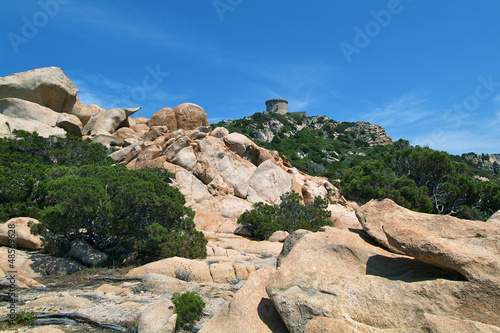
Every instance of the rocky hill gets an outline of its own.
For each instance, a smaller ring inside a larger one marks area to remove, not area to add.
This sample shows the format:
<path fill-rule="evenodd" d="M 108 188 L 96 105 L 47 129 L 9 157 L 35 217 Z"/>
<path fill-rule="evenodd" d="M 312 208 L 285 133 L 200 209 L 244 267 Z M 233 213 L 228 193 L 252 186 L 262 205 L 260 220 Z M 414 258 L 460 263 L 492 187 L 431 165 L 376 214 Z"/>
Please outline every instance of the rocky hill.
<path fill-rule="evenodd" d="M 325 117 L 269 119 L 261 113 L 262 122 L 250 120 L 246 135 L 231 130 L 236 121 L 223 127 L 210 126 L 204 109 L 190 102 L 159 110 L 150 119 L 131 117 L 138 108 L 105 110 L 95 105 L 87 106 L 78 101 L 76 88 L 60 69 L 51 67 L 0 78 L 0 136 L 13 138 L 15 130 L 37 131 L 42 136 L 73 134 L 106 145 L 115 163 L 129 169 L 158 168 L 175 173 L 173 183 L 185 196 L 187 205 L 194 210 L 196 227 L 208 239 L 206 259 L 167 258 L 140 266 L 128 267 L 126 271 L 85 269 L 83 282 L 75 272 L 84 265 L 76 258 L 55 258 L 42 253 L 43 242 L 29 231 L 29 218 L 17 217 L 0 225 L 0 275 L 5 293 L 1 297 L 3 315 L 8 316 L 8 305 L 38 316 L 35 325 L 54 324 L 49 328 L 32 328 L 25 324 L 17 325 L 20 332 L 54 332 L 113 331 L 173 332 L 177 315 L 171 299 L 174 292 L 196 291 L 207 305 L 200 321 L 181 330 L 207 332 L 431 332 L 498 332 L 500 328 L 500 261 L 500 221 L 498 212 L 484 222 L 413 212 L 389 200 L 373 200 L 360 207 L 346 200 L 328 178 L 309 175 L 299 170 L 279 151 L 261 146 L 256 142 L 285 144 L 297 136 L 307 142 L 316 139 L 310 132 L 321 131 L 325 141 L 316 141 L 316 148 L 301 159 L 320 164 L 324 157 L 342 158 L 341 148 L 348 151 L 357 145 L 369 146 L 391 143 L 381 127 L 360 122 L 355 124 L 337 123 Z M 327 201 L 334 227 L 324 227 L 318 232 L 298 230 L 291 233 L 277 232 L 266 241 L 256 241 L 235 235 L 238 217 L 256 203 L 277 204 L 282 194 L 294 190 L 307 202 L 318 196 Z M 15 224 L 17 245 L 14 277 L 9 261 L 9 227 Z M 250 133 L 260 133 L 270 141 L 259 141 Z M 273 126 L 280 129 L 270 138 Z M 87 246 L 86 253 L 96 253 Z M 56 317 L 44 322 L 43 317 Z M 105 322 L 113 325 L 96 325 Z"/>
<path fill-rule="evenodd" d="M 488 172 L 496 174 L 500 174 L 500 154 L 481 154 L 479 155 L 475 153 L 469 153 L 467 154 L 463 154 L 462 157 L 463 158 L 471 163 L 476 166 Z"/>
<path fill-rule="evenodd" d="M 237 120 L 227 120 L 216 123 L 213 127 L 224 127 L 233 132 L 241 133 L 253 140 L 260 145 L 270 149 L 275 149 L 288 158 L 291 163 L 303 171 L 315 174 L 320 174 L 325 171 L 337 170 L 339 166 L 339 161 L 349 160 L 353 155 L 364 154 L 361 148 L 366 147 L 391 145 L 393 141 L 381 126 L 361 121 L 357 122 L 339 122 L 324 116 L 316 116 L 308 117 L 291 113 L 287 114 L 265 113 L 259 113 Z"/>

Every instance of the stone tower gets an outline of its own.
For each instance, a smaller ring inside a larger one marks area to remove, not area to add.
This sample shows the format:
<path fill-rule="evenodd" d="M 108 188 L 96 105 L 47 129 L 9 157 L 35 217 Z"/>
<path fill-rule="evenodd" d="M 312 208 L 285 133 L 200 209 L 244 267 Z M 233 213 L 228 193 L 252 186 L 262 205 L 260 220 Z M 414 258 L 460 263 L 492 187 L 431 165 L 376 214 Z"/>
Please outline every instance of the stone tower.
<path fill-rule="evenodd" d="M 286 114 L 288 111 L 288 100 L 280 98 L 276 99 L 272 99 L 268 100 L 265 102 L 266 106 L 266 111 L 268 112 L 272 112 L 282 114 Z"/>

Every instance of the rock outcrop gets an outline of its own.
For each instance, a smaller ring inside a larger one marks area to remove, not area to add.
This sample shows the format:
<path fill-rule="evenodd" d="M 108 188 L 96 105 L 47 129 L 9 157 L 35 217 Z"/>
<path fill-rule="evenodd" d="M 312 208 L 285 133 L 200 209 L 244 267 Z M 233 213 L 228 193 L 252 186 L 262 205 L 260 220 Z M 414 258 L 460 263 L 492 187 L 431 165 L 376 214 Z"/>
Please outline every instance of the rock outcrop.
<path fill-rule="evenodd" d="M 6 98 L 15 98 L 32 102 L 51 109 L 56 112 L 63 113 L 71 113 L 76 101 L 77 89 L 73 83 L 64 73 L 61 68 L 55 67 L 47 67 L 14 74 L 0 78 L 0 100 Z"/>
<path fill-rule="evenodd" d="M 97 266 L 101 266 L 105 264 L 108 259 L 108 255 L 96 249 L 89 244 L 85 241 L 80 239 L 76 239 L 71 242 L 71 246 L 70 250 L 68 254 L 71 258 L 77 259 L 83 263 L 94 267 Z"/>
<path fill-rule="evenodd" d="M 174 111 L 170 108 L 166 107 L 154 113 L 151 117 L 151 118 L 147 124 L 151 127 L 154 126 L 166 126 L 171 132 L 176 131 L 178 128 L 176 115 Z"/>
<path fill-rule="evenodd" d="M 124 126 L 130 127 L 136 124 L 129 117 L 140 108 L 130 109 L 117 109 L 105 110 L 96 105 L 88 106 L 80 102 L 77 96 L 78 91 L 69 78 L 63 73 L 62 69 L 55 67 L 48 67 L 11 75 L 0 78 L 0 136 L 5 137 L 11 137 L 14 130 L 24 130 L 30 132 L 36 132 L 45 138 L 52 135 L 62 137 L 69 133 L 74 136 L 91 135 L 94 142 L 99 142 L 108 146 L 117 145 L 115 138 L 111 136 L 117 129 Z M 125 141 L 117 141 L 120 146 L 130 142 Z"/>
<path fill-rule="evenodd" d="M 140 333 L 159 333 L 157 332 L 168 333 L 175 332 L 175 327 L 177 316 L 178 315 L 173 313 L 175 307 L 171 300 L 159 302 L 154 304 L 144 311 L 139 319 L 138 324 L 137 332 Z"/>
<path fill-rule="evenodd" d="M 498 224 L 444 218 L 440 216 L 412 212 L 396 205 L 391 200 L 373 201 L 357 210 L 365 231 L 359 229 L 343 230 L 326 226 L 323 232 L 305 234 L 293 244 L 291 249 L 285 244 L 288 254 L 281 258 L 279 270 L 268 280 L 266 288 L 268 293 L 290 332 L 330 332 L 333 327 L 337 327 L 337 331 L 369 332 L 387 331 L 436 332 L 449 332 L 452 326 L 454 332 L 489 331 L 494 332 L 500 330 L 500 286 L 498 278 L 500 271 L 498 264 L 500 237 Z M 375 239 L 383 245 L 398 252 L 394 253 L 379 246 Z"/>
<path fill-rule="evenodd" d="M 292 167 L 287 160 L 276 152 L 259 147 L 252 140 L 238 133 L 229 133 L 226 128 L 211 129 L 204 109 L 196 104 L 184 103 L 172 108 L 163 108 L 152 115 L 151 119 L 131 117 L 139 108 L 105 110 L 94 105 L 87 106 L 80 102 L 76 96 L 77 90 L 60 68 L 50 67 L 8 76 L 0 79 L 0 135 L 9 137 L 14 129 L 33 130 L 46 137 L 52 135 L 63 136 L 67 133 L 86 138 L 106 146 L 120 149 L 111 155 L 117 162 L 131 169 L 152 168 L 163 168 L 176 174 L 175 184 L 186 197 L 188 203 L 198 214 L 197 225 L 210 231 L 215 230 L 232 233 L 235 229 L 238 216 L 257 202 L 279 203 L 281 195 L 292 190 L 302 195 L 306 202 L 317 196 L 321 196 L 333 204 L 347 204 L 334 186 L 324 178 L 309 176 Z M 203 217 L 209 218 L 203 222 Z"/>
<path fill-rule="evenodd" d="M 185 195 L 188 205 L 196 211 L 197 215 L 195 221 L 200 230 L 228 232 L 233 232 L 236 228 L 236 221 L 239 215 L 250 208 L 253 203 L 262 202 L 273 204 L 280 203 L 280 195 L 293 190 L 302 195 L 307 202 L 317 196 L 327 199 L 332 204 L 347 204 L 336 188 L 324 178 L 308 176 L 294 168 L 276 152 L 259 147 L 253 142 L 241 134 L 231 133 L 222 128 L 217 128 L 212 131 L 209 126 L 201 126 L 188 130 L 181 128 L 171 132 L 167 123 L 172 121 L 172 113 L 176 115 L 175 110 L 189 110 L 183 113 L 184 120 L 177 119 L 177 128 L 184 123 L 206 124 L 206 115 L 202 109 L 192 104 L 183 104 L 171 110 L 167 108 L 158 111 L 149 123 L 156 124 L 141 136 L 133 127 L 119 130 L 114 134 L 126 140 L 141 140 L 110 155 L 120 164 L 125 165 L 130 169 L 137 169 L 154 167 L 163 168 L 175 174 L 174 184 Z M 218 220 L 217 226 L 211 221 Z M 195 125 L 185 125 L 189 128 Z"/>

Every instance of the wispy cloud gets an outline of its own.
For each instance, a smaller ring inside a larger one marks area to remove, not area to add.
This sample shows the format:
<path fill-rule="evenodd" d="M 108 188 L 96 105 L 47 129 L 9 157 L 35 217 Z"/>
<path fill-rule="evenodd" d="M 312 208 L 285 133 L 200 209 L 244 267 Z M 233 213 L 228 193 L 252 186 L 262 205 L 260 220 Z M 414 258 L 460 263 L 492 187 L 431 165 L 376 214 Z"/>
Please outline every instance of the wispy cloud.
<path fill-rule="evenodd" d="M 101 3 L 97 4 L 88 2 L 82 3 L 75 6 L 71 6 L 66 9 L 67 13 L 72 15 L 66 15 L 71 19 L 73 24 L 78 23 L 98 30 L 125 36 L 146 42 L 156 40 L 167 40 L 173 37 L 164 30 L 156 28 L 151 24 L 151 17 L 142 17 L 140 12 L 134 12 L 134 18 L 126 11 L 120 11 L 118 6 L 109 7 L 105 4 Z"/>
<path fill-rule="evenodd" d="M 496 119 L 494 119 L 493 124 L 496 126 L 500 124 L 500 95 L 496 95 L 498 96 L 495 96 L 494 101 L 495 113 Z"/>
<path fill-rule="evenodd" d="M 438 135 L 434 132 L 425 133 L 420 135 L 415 138 L 412 144 L 423 146 L 428 146 L 431 148 L 439 150 L 443 150 L 453 154 L 460 154 L 469 152 L 484 153 L 500 153 L 500 132 L 494 130 L 478 131 L 473 131 L 463 129 L 465 130 L 446 130 L 440 131 Z"/>
<path fill-rule="evenodd" d="M 382 125 L 388 127 L 395 125 L 409 125 L 421 121 L 422 119 L 430 117 L 434 112 L 426 109 L 424 105 L 427 101 L 427 99 L 419 97 L 413 94 L 408 94 L 399 97 L 387 103 L 382 107 L 378 107 L 364 114 L 363 118 L 370 122 Z"/>
<path fill-rule="evenodd" d="M 187 100 L 189 96 L 183 93 L 174 93 L 161 89 L 161 85 L 154 89 L 150 90 L 144 89 L 140 84 L 141 80 L 138 81 L 138 85 L 126 84 L 114 81 L 100 74 L 86 75 L 73 80 L 79 91 L 78 95 L 82 103 L 87 104 L 96 104 L 106 109 L 118 107 L 129 107 L 142 106 L 150 115 L 158 109 L 167 106 L 173 107 Z M 139 96 L 134 93 L 139 87 L 143 93 Z"/>

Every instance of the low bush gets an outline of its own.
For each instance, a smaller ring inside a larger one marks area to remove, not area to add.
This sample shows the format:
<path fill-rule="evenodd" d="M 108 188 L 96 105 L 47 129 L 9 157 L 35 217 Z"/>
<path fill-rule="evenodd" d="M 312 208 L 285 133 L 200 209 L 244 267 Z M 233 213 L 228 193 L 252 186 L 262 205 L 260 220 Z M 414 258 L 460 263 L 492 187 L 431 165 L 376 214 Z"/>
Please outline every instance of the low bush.
<path fill-rule="evenodd" d="M 328 219 L 331 214 L 327 209 L 328 205 L 327 201 L 319 197 L 308 203 L 302 204 L 300 195 L 295 192 L 289 192 L 281 195 L 281 204 L 272 206 L 264 203 L 258 203 L 254 204 L 254 209 L 244 213 L 238 218 L 238 223 L 244 226 L 246 230 L 250 231 L 255 239 L 264 240 L 270 237 L 275 231 L 282 230 L 290 232 L 299 229 L 304 229 L 313 231 L 317 231 L 320 227 L 327 225 L 334 225 Z"/>
<path fill-rule="evenodd" d="M 191 324 L 200 319 L 202 312 L 205 307 L 205 303 L 197 293 L 188 291 L 182 294 L 176 293 L 173 294 L 172 301 L 175 306 L 175 312 L 177 315 L 176 328 L 182 327 L 187 324 Z"/>

